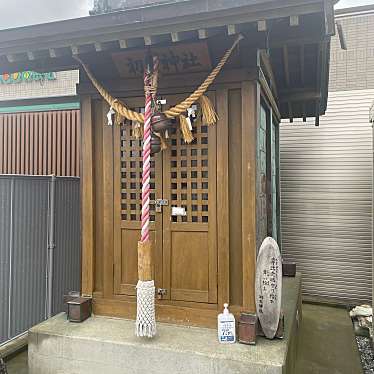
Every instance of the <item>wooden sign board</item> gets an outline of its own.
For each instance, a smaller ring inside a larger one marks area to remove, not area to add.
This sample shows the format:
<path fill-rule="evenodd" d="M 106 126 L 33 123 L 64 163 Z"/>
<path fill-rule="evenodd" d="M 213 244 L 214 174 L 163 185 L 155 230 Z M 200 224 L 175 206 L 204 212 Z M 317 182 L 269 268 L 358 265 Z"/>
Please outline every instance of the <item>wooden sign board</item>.
<path fill-rule="evenodd" d="M 177 44 L 169 46 L 151 48 L 152 55 L 159 57 L 160 65 L 160 73 L 163 75 L 171 75 L 206 71 L 210 71 L 212 67 L 207 41 L 200 42 Z M 146 50 L 132 50 L 114 53 L 112 55 L 113 60 L 121 77 L 128 78 L 143 77 L 145 60 Z"/>
<path fill-rule="evenodd" d="M 267 338 L 272 339 L 275 337 L 277 331 L 281 312 L 282 284 L 282 266 L 280 250 L 276 241 L 272 238 L 268 237 L 262 243 L 258 256 L 256 274 L 256 310 L 264 333 Z"/>

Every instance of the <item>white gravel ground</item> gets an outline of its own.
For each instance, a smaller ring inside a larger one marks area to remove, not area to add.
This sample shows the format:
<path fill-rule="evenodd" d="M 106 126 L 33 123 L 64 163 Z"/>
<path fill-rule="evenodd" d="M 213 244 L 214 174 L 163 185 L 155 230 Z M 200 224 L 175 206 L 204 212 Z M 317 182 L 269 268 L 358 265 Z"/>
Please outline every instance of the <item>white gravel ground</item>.
<path fill-rule="evenodd" d="M 362 365 L 363 365 L 364 374 L 374 374 L 374 354 L 370 340 L 370 338 L 363 337 L 359 336 L 356 337 L 356 338 L 358 346 L 361 356 Z"/>

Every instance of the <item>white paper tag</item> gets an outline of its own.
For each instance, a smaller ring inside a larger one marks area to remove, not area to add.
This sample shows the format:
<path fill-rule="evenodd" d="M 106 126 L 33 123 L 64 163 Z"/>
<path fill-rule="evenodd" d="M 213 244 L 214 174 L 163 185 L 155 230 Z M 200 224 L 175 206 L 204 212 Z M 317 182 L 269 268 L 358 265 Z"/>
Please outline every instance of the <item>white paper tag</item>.
<path fill-rule="evenodd" d="M 111 107 L 107 114 L 108 126 L 113 126 L 113 116 L 115 113 L 114 109 Z"/>
<path fill-rule="evenodd" d="M 191 115 L 194 119 L 196 116 L 196 112 L 194 108 L 192 107 L 187 109 L 188 115 L 188 117 L 191 117 Z"/>
<path fill-rule="evenodd" d="M 186 216 L 187 214 L 185 208 L 181 207 L 172 207 L 172 216 Z"/>
<path fill-rule="evenodd" d="M 157 99 L 157 104 L 162 105 L 166 105 L 167 104 L 167 100 L 165 99 L 159 99 L 158 101 Z"/>
<path fill-rule="evenodd" d="M 186 118 L 188 125 L 188 126 L 191 132 L 193 130 L 192 125 L 192 123 L 190 117 L 188 117 Z"/>

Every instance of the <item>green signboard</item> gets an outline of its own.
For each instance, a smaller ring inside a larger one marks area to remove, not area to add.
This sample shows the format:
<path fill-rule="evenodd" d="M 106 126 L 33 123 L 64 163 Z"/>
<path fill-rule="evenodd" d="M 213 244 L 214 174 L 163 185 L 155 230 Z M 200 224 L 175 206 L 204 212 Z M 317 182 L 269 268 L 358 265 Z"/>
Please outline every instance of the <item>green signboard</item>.
<path fill-rule="evenodd" d="M 52 81 L 57 79 L 57 76 L 55 72 L 42 73 L 38 73 L 33 71 L 26 71 L 22 72 L 18 72 L 10 74 L 6 73 L 2 75 L 0 75 L 0 84 L 14 84 L 26 82 L 33 82 L 38 81 L 42 83 L 46 81 Z"/>

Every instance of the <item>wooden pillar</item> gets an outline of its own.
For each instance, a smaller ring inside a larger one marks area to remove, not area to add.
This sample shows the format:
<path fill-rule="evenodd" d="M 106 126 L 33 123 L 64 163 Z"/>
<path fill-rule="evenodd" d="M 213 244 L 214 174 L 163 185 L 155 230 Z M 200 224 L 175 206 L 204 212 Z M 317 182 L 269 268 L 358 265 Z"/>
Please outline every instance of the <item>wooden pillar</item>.
<path fill-rule="evenodd" d="M 229 235 L 230 233 L 229 226 L 229 157 L 228 153 L 229 149 L 228 112 L 229 108 L 228 97 L 228 89 L 217 90 L 216 97 L 216 104 L 219 120 L 217 124 L 217 209 L 218 269 L 218 302 L 219 306 L 230 302 L 230 276 L 229 272 L 230 268 L 229 258 L 230 254 L 229 250 L 230 240 Z"/>
<path fill-rule="evenodd" d="M 113 134 L 116 129 L 119 133 L 117 126 L 107 126 L 107 114 L 109 110 L 109 106 L 103 101 L 103 117 L 102 121 L 103 131 L 103 208 L 103 247 L 104 261 L 103 284 L 103 297 L 112 297 L 114 289 L 113 287 L 114 275 L 113 267 L 114 243 L 114 199 L 114 185 L 113 181 L 114 173 Z M 118 151 L 118 158 L 120 155 Z"/>
<path fill-rule="evenodd" d="M 82 253 L 82 294 L 92 296 L 94 288 L 94 217 L 93 198 L 94 194 L 93 179 L 93 139 L 92 116 L 92 105 L 90 96 L 83 96 L 81 100 L 81 122 L 82 126 L 81 147 L 82 152 L 81 196 Z"/>
<path fill-rule="evenodd" d="M 260 96 L 260 89 L 257 82 L 243 82 L 242 87 L 242 234 L 243 256 L 243 309 L 250 312 L 255 312 L 255 281 L 256 259 L 256 166 L 257 120 Z"/>

